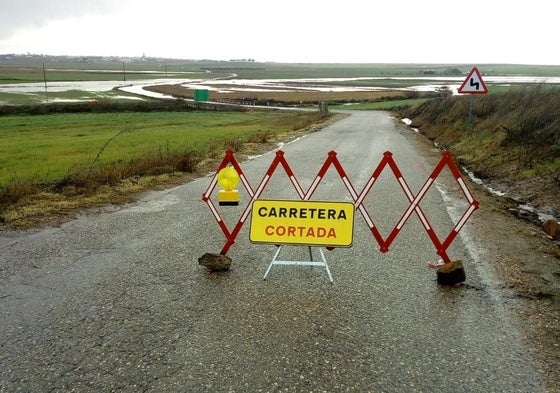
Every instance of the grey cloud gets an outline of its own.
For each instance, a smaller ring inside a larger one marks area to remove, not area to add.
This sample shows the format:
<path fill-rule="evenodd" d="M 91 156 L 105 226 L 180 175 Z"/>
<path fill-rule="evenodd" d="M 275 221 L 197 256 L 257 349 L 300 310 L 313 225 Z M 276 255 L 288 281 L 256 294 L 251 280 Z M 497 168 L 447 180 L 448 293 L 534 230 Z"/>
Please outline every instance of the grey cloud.
<path fill-rule="evenodd" d="M 0 39 L 9 37 L 18 29 L 40 27 L 51 21 L 60 20 L 83 15 L 102 14 L 106 14 L 123 8 L 124 2 L 112 0 L 4 0 L 0 0 Z"/>

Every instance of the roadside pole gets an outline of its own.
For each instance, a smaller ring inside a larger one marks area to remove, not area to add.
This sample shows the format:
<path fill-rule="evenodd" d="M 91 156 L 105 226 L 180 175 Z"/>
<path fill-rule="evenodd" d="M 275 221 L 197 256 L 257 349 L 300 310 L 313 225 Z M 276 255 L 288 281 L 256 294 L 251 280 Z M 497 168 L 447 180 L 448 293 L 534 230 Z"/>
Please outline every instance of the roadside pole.
<path fill-rule="evenodd" d="M 45 66 L 45 62 L 42 63 L 42 64 L 44 80 L 45 93 L 46 101 L 47 105 L 49 103 L 48 98 L 47 86 L 46 71 Z"/>

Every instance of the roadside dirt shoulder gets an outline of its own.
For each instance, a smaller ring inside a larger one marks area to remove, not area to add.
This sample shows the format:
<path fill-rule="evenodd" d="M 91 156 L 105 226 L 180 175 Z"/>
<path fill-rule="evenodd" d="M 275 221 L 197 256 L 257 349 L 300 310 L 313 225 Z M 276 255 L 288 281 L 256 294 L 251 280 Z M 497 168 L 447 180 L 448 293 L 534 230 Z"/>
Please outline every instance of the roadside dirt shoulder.
<path fill-rule="evenodd" d="M 533 348 L 533 356 L 535 360 L 535 367 L 547 378 L 549 392 L 560 392 L 560 337 L 560 249 L 551 242 L 540 228 L 532 223 L 515 217 L 508 211 L 513 203 L 491 194 L 478 186 L 475 191 L 481 207 L 469 223 L 477 235 L 477 240 L 486 252 L 487 262 L 491 264 L 502 283 L 506 306 L 519 318 L 524 338 L 529 348 Z"/>
<path fill-rule="evenodd" d="M 547 382 L 547 392 L 560 392 L 560 377 L 557 372 L 560 368 L 560 248 L 553 243 L 538 225 L 515 214 L 518 210 L 518 203 L 513 200 L 493 194 L 484 186 L 471 181 L 467 174 L 462 174 L 469 188 L 480 204 L 479 208 L 471 217 L 465 227 L 474 235 L 485 263 L 490 266 L 496 280 L 495 286 L 505 307 L 515 315 L 520 323 L 519 327 L 527 348 L 531 348 L 535 368 L 541 373 Z M 535 194 L 546 195 L 547 179 L 536 179 L 530 184 Z M 427 139 L 419 135 L 417 139 L 422 148 L 426 149 L 426 154 L 434 154 L 434 145 Z M 518 195 L 527 195 L 527 189 L 518 189 Z M 510 192 L 515 193 L 515 188 L 510 188 Z"/>

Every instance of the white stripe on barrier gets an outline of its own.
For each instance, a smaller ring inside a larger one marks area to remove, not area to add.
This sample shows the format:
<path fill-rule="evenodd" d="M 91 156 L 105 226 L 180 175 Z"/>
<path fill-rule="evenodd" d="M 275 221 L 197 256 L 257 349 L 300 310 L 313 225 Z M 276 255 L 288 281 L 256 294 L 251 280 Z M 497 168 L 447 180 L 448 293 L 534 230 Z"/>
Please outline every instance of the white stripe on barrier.
<path fill-rule="evenodd" d="M 408 187 L 403 177 L 399 177 L 398 180 L 400 182 L 401 186 L 408 198 L 409 202 L 411 202 L 414 200 L 414 196 Z M 431 226 L 422 212 L 419 207 L 418 205 L 415 209 L 423 225 L 426 230 L 430 230 Z"/>
<path fill-rule="evenodd" d="M 251 211 L 251 206 L 253 201 L 259 197 L 267 183 L 269 178 L 270 178 L 270 175 L 266 174 L 263 179 L 263 180 L 259 186 L 255 193 L 251 199 L 250 203 L 247 206 L 239 221 L 242 223 L 244 223 Z"/>
<path fill-rule="evenodd" d="M 417 195 L 416 197 L 407 210 L 405 214 L 401 219 L 397 225 L 396 228 L 400 231 L 405 222 L 407 221 L 409 217 L 412 212 L 416 208 L 418 204 L 433 182 L 434 180 L 431 178 L 429 178 L 425 185 Z"/>
<path fill-rule="evenodd" d="M 244 175 L 242 174 L 241 173 L 240 178 L 241 180 L 250 197 L 253 197 L 253 192 L 248 181 Z"/>
<path fill-rule="evenodd" d="M 347 177 L 345 176 L 346 177 L 342 177 L 342 179 L 351 196 L 354 201 L 356 201 L 357 197 L 358 197 L 352 185 L 349 181 Z"/>
<path fill-rule="evenodd" d="M 458 232 L 459 232 L 466 222 L 472 213 L 476 208 L 477 207 L 473 205 L 472 204 L 463 216 L 461 220 L 457 223 L 455 231 Z"/>
<path fill-rule="evenodd" d="M 212 180 L 205 194 L 204 193 L 204 198 L 209 199 L 211 194 L 217 183 L 217 173 Z"/>
<path fill-rule="evenodd" d="M 458 178 L 456 179 L 459 184 L 469 203 L 470 204 L 472 204 L 474 200 L 474 199 L 468 189 L 462 178 Z"/>
<path fill-rule="evenodd" d="M 368 226 L 370 229 L 374 227 L 374 224 L 368 214 L 367 211 L 363 205 L 359 205 L 359 209 Z"/>
<path fill-rule="evenodd" d="M 289 178 L 297 192 L 300 199 L 303 199 L 304 195 L 305 196 L 304 192 L 301 188 L 301 187 L 297 181 L 297 180 L 294 175 L 290 175 Z"/>
<path fill-rule="evenodd" d="M 222 220 L 214 205 L 212 203 L 208 203 L 209 206 L 213 214 L 217 220 L 219 222 L 223 221 Z"/>
<path fill-rule="evenodd" d="M 403 177 L 400 177 L 396 180 L 398 180 L 407 197 L 409 200 L 409 202 L 412 202 L 414 200 L 414 196 L 408 187 Z"/>
<path fill-rule="evenodd" d="M 418 216 L 419 216 L 422 223 L 426 230 L 430 230 L 431 228 L 431 226 L 422 212 L 419 207 L 415 208 L 417 209 Z"/>
<path fill-rule="evenodd" d="M 250 206 L 252 205 L 248 205 L 248 207 L 247 207 L 239 221 L 242 223 L 244 223 L 251 211 Z"/>
<path fill-rule="evenodd" d="M 317 176 L 311 185 L 304 197 L 304 200 L 309 200 L 309 199 L 314 192 L 320 182 L 322 178 L 321 176 Z"/>
<path fill-rule="evenodd" d="M 361 205 L 366 196 L 369 192 L 372 186 L 376 179 L 377 178 L 371 177 L 370 176 L 370 180 L 367 182 L 362 191 L 362 193 L 358 199 L 356 201 L 356 205 Z"/>
<path fill-rule="evenodd" d="M 270 177 L 270 175 L 266 174 L 261 182 L 258 189 L 255 192 L 254 197 L 259 197 L 262 192 L 264 188 L 268 182 L 268 180 Z"/>

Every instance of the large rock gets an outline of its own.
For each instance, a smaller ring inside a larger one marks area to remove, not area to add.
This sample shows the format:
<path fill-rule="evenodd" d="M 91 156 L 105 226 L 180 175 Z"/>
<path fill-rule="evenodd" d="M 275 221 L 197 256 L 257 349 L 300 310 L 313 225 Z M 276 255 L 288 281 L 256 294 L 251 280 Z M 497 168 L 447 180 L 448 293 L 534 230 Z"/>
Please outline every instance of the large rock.
<path fill-rule="evenodd" d="M 543 223 L 543 228 L 544 232 L 554 240 L 560 240 L 560 224 L 554 219 L 549 219 Z"/>
<path fill-rule="evenodd" d="M 206 253 L 198 259 L 198 263 L 203 266 L 207 268 L 207 270 L 211 272 L 214 271 L 227 271 L 231 267 L 232 259 L 225 255 L 219 254 L 210 253 Z"/>
<path fill-rule="evenodd" d="M 437 280 L 439 284 L 453 286 L 458 286 L 465 281 L 466 277 L 463 265 L 460 260 L 456 260 L 442 265 L 438 267 L 437 272 Z"/>

